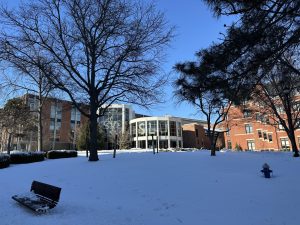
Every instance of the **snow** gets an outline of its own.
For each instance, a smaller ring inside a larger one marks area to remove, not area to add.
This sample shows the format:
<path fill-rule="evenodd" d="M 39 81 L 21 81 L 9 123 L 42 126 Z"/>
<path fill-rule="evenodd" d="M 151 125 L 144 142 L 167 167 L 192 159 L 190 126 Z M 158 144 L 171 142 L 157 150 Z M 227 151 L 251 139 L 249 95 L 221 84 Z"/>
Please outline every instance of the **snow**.
<path fill-rule="evenodd" d="M 0 200 L 1 207 L 0 214 L 0 225 L 53 225 L 174 225 L 178 224 L 193 225 L 296 225 L 300 224 L 300 219 L 298 213 L 300 209 L 300 198 L 298 192 L 300 181 L 299 177 L 300 163 L 298 158 L 293 158 L 292 153 L 260 152 L 217 152 L 217 157 L 210 157 L 210 151 L 180 152 L 165 152 L 153 155 L 151 151 L 139 153 L 130 153 L 117 154 L 117 158 L 113 159 L 110 153 L 100 155 L 100 160 L 96 162 L 88 162 L 84 155 L 74 158 L 50 160 L 30 164 L 14 165 L 0 171 L 0 183 L 1 187 Z M 32 180 L 48 183 L 62 188 L 60 201 L 57 206 L 48 213 L 43 215 L 36 214 L 12 200 L 11 196 L 29 191 Z M 275 174 L 271 179 L 265 179 L 260 172 L 263 163 L 268 163 Z"/>

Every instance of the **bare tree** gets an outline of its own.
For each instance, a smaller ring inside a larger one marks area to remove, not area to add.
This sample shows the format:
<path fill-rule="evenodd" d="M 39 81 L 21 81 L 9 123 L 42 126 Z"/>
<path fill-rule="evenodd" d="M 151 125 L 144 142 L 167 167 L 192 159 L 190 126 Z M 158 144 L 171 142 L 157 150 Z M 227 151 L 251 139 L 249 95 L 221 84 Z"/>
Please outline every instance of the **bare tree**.
<path fill-rule="evenodd" d="M 37 133 L 38 151 L 41 151 L 43 147 L 43 107 L 46 99 L 50 93 L 50 91 L 53 91 L 54 87 L 45 75 L 38 67 L 33 65 L 22 58 L 17 57 L 12 54 L 1 54 L 0 58 L 6 62 L 5 64 L 6 70 L 13 70 L 14 74 L 7 73 L 4 77 L 4 81 L 7 87 L 12 89 L 13 92 L 21 90 L 25 91 L 33 94 L 34 106 L 31 110 L 31 112 L 36 113 L 37 117 L 38 129 Z M 37 57 L 37 65 L 42 65 L 42 59 L 38 57 L 38 53 L 36 53 Z M 36 49 L 32 48 L 32 52 Z M 16 72 L 18 76 L 15 75 Z M 27 97 L 29 98 L 29 94 Z"/>
<path fill-rule="evenodd" d="M 300 84 L 299 69 L 296 62 L 294 61 L 294 57 L 281 57 L 270 72 L 260 81 L 255 91 L 253 91 L 252 96 L 253 100 L 261 105 L 257 111 L 269 117 L 269 123 L 277 127 L 282 126 L 288 136 L 291 143 L 294 154 L 294 157 L 299 157 L 299 153 L 295 136 L 295 130 L 300 128 L 300 94 L 299 96 Z"/>
<path fill-rule="evenodd" d="M 163 48 L 170 43 L 173 29 L 169 27 L 162 13 L 157 12 L 153 4 L 148 5 L 135 1 L 111 0 L 39 0 L 24 4 L 17 10 L 1 9 L 2 33 L 0 39 L 5 53 L 24 59 L 40 69 L 56 87 L 67 93 L 70 98 L 83 115 L 87 116 L 90 121 L 90 152 L 89 161 L 98 161 L 97 148 L 97 118 L 103 114 L 108 106 L 115 102 L 129 102 L 145 106 L 160 100 L 161 86 L 165 81 L 165 77 L 159 73 L 159 66 L 163 56 Z M 88 114 L 78 107 L 79 102 L 89 103 L 90 109 Z M 37 48 L 44 63 L 40 65 L 31 47 Z"/>
<path fill-rule="evenodd" d="M 34 123 L 35 125 L 34 119 L 30 113 L 30 111 L 29 107 L 25 104 L 24 99 L 19 98 L 15 98 L 8 101 L 5 105 L 0 111 L 0 120 L 2 136 L 2 144 L 2 146 L 5 141 L 7 141 L 7 153 L 10 154 L 13 138 L 16 137 L 20 138 L 20 136 L 25 135 L 27 131 L 32 131 L 30 130 L 34 129 Z"/>

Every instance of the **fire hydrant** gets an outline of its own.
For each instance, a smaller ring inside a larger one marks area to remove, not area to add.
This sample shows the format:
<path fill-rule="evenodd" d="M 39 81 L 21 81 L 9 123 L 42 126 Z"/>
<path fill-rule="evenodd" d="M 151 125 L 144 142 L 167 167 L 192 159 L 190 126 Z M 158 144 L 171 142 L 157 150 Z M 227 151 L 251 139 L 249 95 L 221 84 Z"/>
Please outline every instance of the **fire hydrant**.
<path fill-rule="evenodd" d="M 263 169 L 260 171 L 264 174 L 265 178 L 270 178 L 271 177 L 271 173 L 273 172 L 270 168 L 270 166 L 266 163 L 263 164 Z"/>

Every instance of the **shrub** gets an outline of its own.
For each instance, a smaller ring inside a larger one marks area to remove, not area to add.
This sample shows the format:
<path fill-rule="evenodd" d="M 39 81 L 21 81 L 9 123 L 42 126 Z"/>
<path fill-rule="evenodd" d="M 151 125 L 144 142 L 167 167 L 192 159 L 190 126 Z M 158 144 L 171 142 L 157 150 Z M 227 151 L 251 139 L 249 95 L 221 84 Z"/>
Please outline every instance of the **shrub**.
<path fill-rule="evenodd" d="M 73 157 L 77 157 L 77 151 L 73 150 L 52 150 L 47 152 L 47 158 L 50 159 L 67 158 Z"/>
<path fill-rule="evenodd" d="M 3 168 L 5 168 L 9 166 L 10 162 L 10 156 L 7 154 L 1 153 L 0 156 L 0 169 Z"/>
<path fill-rule="evenodd" d="M 29 163 L 43 161 L 44 159 L 44 153 L 42 152 L 26 152 L 12 151 L 10 155 L 10 161 L 12 164 L 16 164 Z"/>

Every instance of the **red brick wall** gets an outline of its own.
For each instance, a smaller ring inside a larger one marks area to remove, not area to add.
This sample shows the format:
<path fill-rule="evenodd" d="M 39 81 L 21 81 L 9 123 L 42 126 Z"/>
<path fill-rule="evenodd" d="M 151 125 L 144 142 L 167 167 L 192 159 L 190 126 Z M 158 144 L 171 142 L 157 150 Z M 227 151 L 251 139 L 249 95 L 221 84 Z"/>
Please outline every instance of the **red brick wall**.
<path fill-rule="evenodd" d="M 228 126 L 229 130 L 229 135 L 225 134 L 225 143 L 228 148 L 228 141 L 231 141 L 232 147 L 234 150 L 238 144 L 243 150 L 247 150 L 248 148 L 247 144 L 247 140 L 253 140 L 255 144 L 255 150 L 281 150 L 281 143 L 280 138 L 287 138 L 287 133 L 283 130 L 279 130 L 278 125 L 275 125 L 274 121 L 270 117 L 270 125 L 266 122 L 256 121 L 256 115 L 259 111 L 253 105 L 249 105 L 252 110 L 250 117 L 244 118 L 243 109 L 242 107 L 231 107 L 227 119 L 224 123 L 224 127 Z M 253 132 L 247 134 L 245 128 L 245 124 L 251 124 L 252 126 Z M 267 139 L 264 139 L 264 137 L 260 138 L 259 139 L 258 130 L 261 130 L 263 136 L 264 131 L 267 135 Z M 299 147 L 300 130 L 296 130 L 295 135 Z M 272 141 L 269 141 L 268 134 L 272 134 Z"/>

